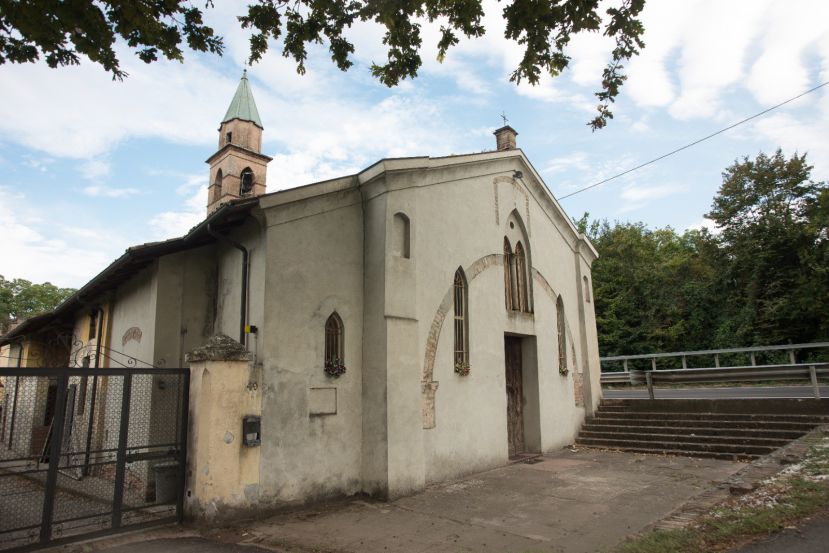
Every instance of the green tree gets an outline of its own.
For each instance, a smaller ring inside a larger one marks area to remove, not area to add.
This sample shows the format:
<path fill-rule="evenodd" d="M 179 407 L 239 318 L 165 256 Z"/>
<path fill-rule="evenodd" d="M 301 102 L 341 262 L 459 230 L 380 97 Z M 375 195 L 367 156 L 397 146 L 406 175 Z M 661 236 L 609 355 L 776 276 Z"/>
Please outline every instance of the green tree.
<path fill-rule="evenodd" d="M 222 54 L 224 41 L 203 20 L 203 11 L 187 0 L 0 0 L 0 64 L 33 62 L 42 56 L 50 67 L 78 64 L 82 55 L 101 65 L 117 79 L 125 77 L 114 46 L 120 37 L 147 64 L 161 57 L 183 61 L 182 42 L 193 50 Z M 252 0 L 245 14 L 237 17 L 243 28 L 251 29 L 249 63 L 257 62 L 268 49 L 271 41 L 282 40 L 282 54 L 295 60 L 298 72 L 304 74 L 308 43 L 327 43 L 332 61 L 343 71 L 352 66 L 353 45 L 345 31 L 358 21 L 373 21 L 386 28 L 382 43 L 389 48 L 386 61 L 372 64 L 371 73 L 387 86 L 397 85 L 402 79 L 415 77 L 421 66 L 422 22 L 439 22 L 438 60 L 442 60 L 451 46 L 458 44 L 460 35 L 470 38 L 484 35 L 482 0 Z M 641 37 L 644 31 L 639 15 L 646 0 L 626 0 L 606 9 L 603 21 L 598 0 L 512 0 L 503 6 L 502 15 L 506 21 L 505 39 L 515 41 L 524 48 L 523 57 L 509 79 L 517 84 L 524 80 L 536 85 L 544 73 L 556 76 L 569 66 L 566 48 L 574 34 L 599 31 L 616 41 L 611 57 L 603 72 L 597 116 L 588 123 L 594 130 L 604 127 L 613 116 L 610 109 L 624 81 L 623 64 L 644 46 Z M 214 4 L 206 0 L 205 10 Z"/>
<path fill-rule="evenodd" d="M 34 284 L 29 281 L 22 279 L 7 280 L 0 274 L 0 333 L 5 332 L 9 322 L 15 319 L 23 319 L 52 310 L 76 290 L 69 288 L 60 288 L 48 282 L 40 284 Z"/>
<path fill-rule="evenodd" d="M 827 249 L 827 216 L 829 195 L 825 183 L 811 180 L 811 166 L 804 155 L 795 154 L 788 160 L 779 149 L 771 157 L 761 153 L 752 161 L 747 157 L 724 170 L 722 184 L 708 216 L 721 228 L 720 245 L 728 261 L 723 267 L 724 285 L 730 290 L 723 308 L 728 311 L 728 317 L 719 331 L 718 343 L 737 342 L 746 345 L 812 341 L 829 337 L 826 309 L 829 293 L 829 253 Z"/>
<path fill-rule="evenodd" d="M 601 355 L 641 354 L 656 351 L 672 351 L 707 347 L 710 343 L 717 316 L 717 276 L 712 264 L 717 251 L 712 237 L 705 231 L 690 231 L 680 235 L 670 228 L 650 230 L 643 223 L 595 222 L 589 225 L 584 218 L 576 224 L 587 230 L 600 255 L 592 269 L 595 305 Z"/>

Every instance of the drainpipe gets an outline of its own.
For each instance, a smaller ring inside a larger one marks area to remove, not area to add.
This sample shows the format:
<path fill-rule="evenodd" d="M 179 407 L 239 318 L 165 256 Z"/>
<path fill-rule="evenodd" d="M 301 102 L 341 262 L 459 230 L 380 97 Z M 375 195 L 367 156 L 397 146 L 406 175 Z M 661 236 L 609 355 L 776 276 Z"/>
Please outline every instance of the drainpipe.
<path fill-rule="evenodd" d="M 240 318 L 240 333 L 239 342 L 246 347 L 245 333 L 247 301 L 248 259 L 248 250 L 241 244 L 224 235 L 218 233 L 211 228 L 211 224 L 207 224 L 207 230 L 208 234 L 222 241 L 226 242 L 242 252 L 242 282 L 241 295 Z"/>

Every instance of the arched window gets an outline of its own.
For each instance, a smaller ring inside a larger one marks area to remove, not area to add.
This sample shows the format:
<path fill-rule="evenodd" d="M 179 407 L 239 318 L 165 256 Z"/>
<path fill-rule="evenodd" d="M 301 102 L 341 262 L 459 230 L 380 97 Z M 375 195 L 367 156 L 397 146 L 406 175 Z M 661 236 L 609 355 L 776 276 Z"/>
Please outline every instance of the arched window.
<path fill-rule="evenodd" d="M 521 241 L 516 243 L 514 258 L 515 285 L 516 291 L 515 295 L 517 300 L 516 309 L 525 312 L 530 312 L 527 288 L 526 256 Z"/>
<path fill-rule="evenodd" d="M 214 183 L 214 201 L 219 200 L 222 195 L 222 182 L 223 174 L 221 168 L 217 172 L 216 179 Z"/>
<path fill-rule="evenodd" d="M 454 353 L 455 371 L 463 375 L 468 374 L 469 364 L 468 331 L 468 290 L 466 278 L 462 269 L 459 267 L 455 274 L 453 291 L 454 297 Z"/>
<path fill-rule="evenodd" d="M 251 194 L 253 190 L 254 180 L 254 174 L 250 168 L 246 168 L 242 170 L 241 174 L 240 195 L 245 196 Z"/>
<path fill-rule="evenodd" d="M 583 276 L 584 294 L 585 300 L 588 304 L 589 303 L 591 302 L 591 288 L 587 276 Z"/>
<path fill-rule="evenodd" d="M 338 378 L 346 373 L 346 369 L 344 359 L 344 327 L 341 317 L 334 311 L 328 318 L 325 324 L 325 353 L 324 372 L 331 377 Z"/>
<path fill-rule="evenodd" d="M 512 279 L 513 254 L 509 240 L 506 236 L 504 239 L 504 259 L 505 301 L 506 309 L 511 311 L 514 307 L 513 298 L 513 277 Z"/>
<path fill-rule="evenodd" d="M 403 212 L 399 212 L 394 215 L 393 222 L 393 240 L 392 245 L 394 255 L 405 258 L 410 258 L 410 220 Z"/>
<path fill-rule="evenodd" d="M 560 295 L 559 295 L 556 302 L 557 318 L 557 327 L 559 367 L 559 371 L 562 375 L 567 373 L 567 357 L 565 323 L 564 308 L 563 301 Z"/>

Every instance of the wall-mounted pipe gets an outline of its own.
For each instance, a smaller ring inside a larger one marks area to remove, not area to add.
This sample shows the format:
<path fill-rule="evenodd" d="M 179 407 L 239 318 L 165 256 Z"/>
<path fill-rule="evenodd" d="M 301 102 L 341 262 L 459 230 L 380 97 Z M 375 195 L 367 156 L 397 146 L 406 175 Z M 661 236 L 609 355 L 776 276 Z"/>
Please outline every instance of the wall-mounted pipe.
<path fill-rule="evenodd" d="M 224 235 L 220 234 L 211 228 L 211 224 L 207 224 L 207 230 L 208 234 L 222 241 L 226 242 L 242 252 L 242 282 L 241 295 L 240 318 L 240 332 L 239 341 L 242 345 L 246 345 L 245 335 L 247 303 L 248 257 L 248 250 L 241 244 Z"/>

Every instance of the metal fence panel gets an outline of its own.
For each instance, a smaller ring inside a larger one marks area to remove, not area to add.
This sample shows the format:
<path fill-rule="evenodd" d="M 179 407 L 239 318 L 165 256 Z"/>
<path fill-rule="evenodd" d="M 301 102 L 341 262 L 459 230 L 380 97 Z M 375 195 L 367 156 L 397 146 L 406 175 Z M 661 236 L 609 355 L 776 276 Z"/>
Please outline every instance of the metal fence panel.
<path fill-rule="evenodd" d="M 179 520 L 182 513 L 189 371 L 185 369 L 94 369 L 82 368 L 28 369 L 0 369 L 5 391 L 0 420 L 0 550 L 21 550 L 137 526 Z"/>

